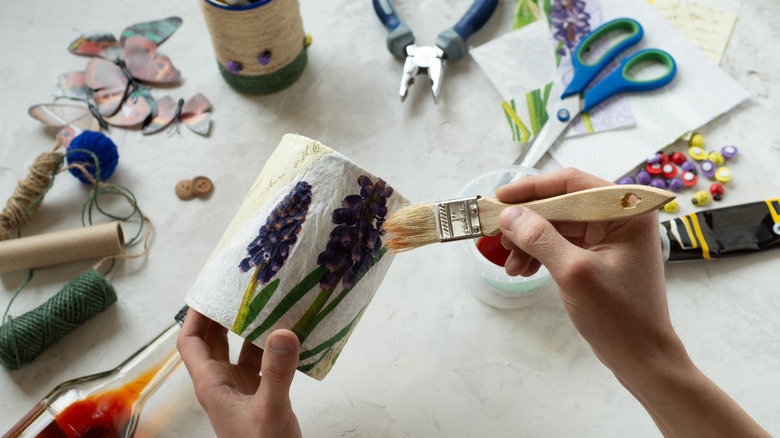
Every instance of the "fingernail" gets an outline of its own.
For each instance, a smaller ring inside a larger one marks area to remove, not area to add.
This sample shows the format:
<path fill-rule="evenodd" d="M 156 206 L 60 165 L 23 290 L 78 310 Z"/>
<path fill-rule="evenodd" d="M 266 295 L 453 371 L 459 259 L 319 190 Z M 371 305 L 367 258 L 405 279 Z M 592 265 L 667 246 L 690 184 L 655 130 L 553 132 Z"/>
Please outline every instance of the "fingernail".
<path fill-rule="evenodd" d="M 293 354 L 295 349 L 295 345 L 293 341 L 287 336 L 281 335 L 276 335 L 271 337 L 270 342 L 270 347 L 273 352 L 278 355 L 285 356 L 289 356 Z"/>
<path fill-rule="evenodd" d="M 522 207 L 518 206 L 514 206 L 505 208 L 501 213 L 499 217 L 499 224 L 502 228 L 507 230 L 511 230 L 515 221 L 523 215 L 524 211 Z"/>

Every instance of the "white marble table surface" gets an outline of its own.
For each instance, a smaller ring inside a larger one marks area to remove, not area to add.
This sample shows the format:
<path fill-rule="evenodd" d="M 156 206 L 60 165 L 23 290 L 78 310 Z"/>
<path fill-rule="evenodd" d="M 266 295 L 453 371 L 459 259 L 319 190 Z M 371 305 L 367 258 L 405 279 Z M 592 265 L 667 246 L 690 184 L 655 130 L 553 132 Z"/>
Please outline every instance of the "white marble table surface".
<path fill-rule="evenodd" d="M 0 196 L 6 200 L 35 157 L 53 145 L 52 135 L 26 114 L 29 105 L 50 102 L 57 73 L 82 69 L 87 61 L 66 51 L 74 29 L 119 31 L 130 24 L 178 14 L 185 23 L 161 48 L 181 71 L 185 80 L 169 94 L 186 97 L 202 91 L 213 103 L 212 135 L 206 139 L 185 130 L 179 135 L 142 136 L 139 132 L 113 128 L 110 132 L 122 155 L 114 181 L 130 188 L 156 226 L 147 258 L 120 262 L 110 275 L 120 300 L 17 372 L 0 371 L 0 429 L 9 427 L 60 381 L 112 368 L 170 323 L 194 279 L 268 156 L 286 132 L 312 137 L 356 160 L 414 201 L 447 199 L 475 174 L 513 162 L 518 147 L 509 138 L 498 94 L 470 56 L 448 66 L 441 103 L 434 105 L 425 80 L 414 84 L 404 104 L 396 96 L 402 63 L 385 52 L 385 34 L 368 1 L 301 1 L 304 28 L 314 38 L 304 75 L 290 88 L 272 96 L 252 97 L 235 93 L 220 77 L 198 2 L 40 0 L 5 2 L 0 18 L 0 97 Z M 299 373 L 293 385 L 292 399 L 306 437 L 371 437 L 660 436 L 646 412 L 597 359 L 571 324 L 554 294 L 529 309 L 494 309 L 473 298 L 460 276 L 463 253 L 443 244 L 398 256 L 331 374 L 321 383 Z M 772 433 L 780 434 L 780 337 L 780 297 L 777 283 L 778 251 L 729 259 L 666 266 L 671 318 L 696 363 Z M 745 1 L 721 66 L 752 93 L 751 100 L 700 130 L 709 145 L 736 144 L 741 150 L 723 206 L 780 197 L 780 130 L 775 120 L 780 96 L 780 61 L 778 54 L 780 7 L 775 0 Z M 138 436 L 213 437 L 211 426 L 195 398 L 189 377 L 182 367 L 154 396 L 144 412 Z M 79 213 L 88 190 L 70 176 L 60 176 L 34 221 L 23 229 L 25 236 L 80 226 Z M 432 44 L 437 33 L 458 19 L 470 1 L 397 1 L 397 6 L 423 44 Z M 11 309 L 15 316 L 40 304 L 94 261 L 87 261 L 39 270 Z M 217 189 L 208 200 L 181 201 L 173 194 L 175 182 L 201 174 L 211 177 Z M 514 1 L 502 0 L 494 17 L 469 43 L 476 46 L 511 30 Z M 0 305 L 3 310 L 26 274 L 17 272 L 0 276 Z M 693 212 L 684 193 L 681 214 Z"/>

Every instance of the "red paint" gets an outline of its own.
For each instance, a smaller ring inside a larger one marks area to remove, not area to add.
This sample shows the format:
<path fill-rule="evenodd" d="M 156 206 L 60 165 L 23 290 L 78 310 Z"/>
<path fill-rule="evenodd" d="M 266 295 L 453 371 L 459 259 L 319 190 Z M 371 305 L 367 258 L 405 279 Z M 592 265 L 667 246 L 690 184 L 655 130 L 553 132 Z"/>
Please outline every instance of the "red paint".
<path fill-rule="evenodd" d="M 37 438 L 57 438 L 61 437 L 80 438 L 117 438 L 132 417 L 134 405 L 142 391 L 157 370 L 153 370 L 136 380 L 116 389 L 104 391 L 72 404 L 56 417 L 56 421 L 39 434 Z"/>
<path fill-rule="evenodd" d="M 500 233 L 495 236 L 488 236 L 480 238 L 477 243 L 477 247 L 480 253 L 491 262 L 499 266 L 504 267 L 507 259 L 511 252 L 502 246 L 501 241 L 502 234 Z"/>

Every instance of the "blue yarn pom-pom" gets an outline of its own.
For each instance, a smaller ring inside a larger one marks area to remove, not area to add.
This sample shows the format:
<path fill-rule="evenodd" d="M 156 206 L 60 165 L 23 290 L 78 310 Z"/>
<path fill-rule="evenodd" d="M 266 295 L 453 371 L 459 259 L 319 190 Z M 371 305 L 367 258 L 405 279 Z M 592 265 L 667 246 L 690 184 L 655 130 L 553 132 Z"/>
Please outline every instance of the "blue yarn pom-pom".
<path fill-rule="evenodd" d="M 67 161 L 69 165 L 76 163 L 81 164 L 89 171 L 93 178 L 97 179 L 96 174 L 96 168 L 93 156 L 83 150 L 91 151 L 98 159 L 100 170 L 100 181 L 105 181 L 112 175 L 115 170 L 118 163 L 118 152 L 117 147 L 110 138 L 100 132 L 88 131 L 84 131 L 73 139 L 67 149 Z M 93 183 L 79 168 L 70 168 L 70 173 L 84 183 L 89 184 Z"/>

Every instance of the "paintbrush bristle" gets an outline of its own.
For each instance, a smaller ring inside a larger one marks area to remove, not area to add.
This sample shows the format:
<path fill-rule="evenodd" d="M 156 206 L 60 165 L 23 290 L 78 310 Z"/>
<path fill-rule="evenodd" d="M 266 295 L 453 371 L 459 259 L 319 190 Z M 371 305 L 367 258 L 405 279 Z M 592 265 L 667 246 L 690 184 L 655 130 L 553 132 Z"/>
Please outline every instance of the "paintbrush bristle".
<path fill-rule="evenodd" d="M 390 253 L 396 253 L 406 251 L 440 241 L 438 237 L 432 203 L 421 203 L 406 206 L 393 212 L 384 223 L 382 227 L 388 237 L 386 244 Z"/>

